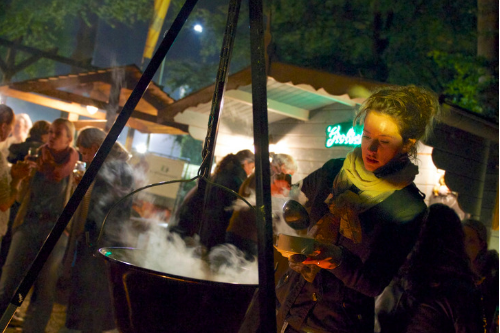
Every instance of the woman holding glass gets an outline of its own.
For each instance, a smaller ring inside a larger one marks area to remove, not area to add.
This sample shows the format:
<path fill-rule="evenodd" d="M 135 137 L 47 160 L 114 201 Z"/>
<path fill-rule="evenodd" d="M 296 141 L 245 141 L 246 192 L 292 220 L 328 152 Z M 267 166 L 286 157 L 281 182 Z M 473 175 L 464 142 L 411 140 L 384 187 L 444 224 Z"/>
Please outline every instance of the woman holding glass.
<path fill-rule="evenodd" d="M 74 125 L 66 119 L 59 118 L 50 125 L 48 143 L 40 147 L 37 162 L 30 162 L 35 169 L 31 177 L 23 183 L 25 191 L 21 190 L 20 199 L 21 204 L 13 226 L 13 233 L 11 246 L 5 262 L 0 280 L 0 312 L 4 312 L 15 291 L 57 220 L 70 196 L 73 186 L 72 177 L 73 169 L 78 158 L 78 152 L 71 147 L 75 131 Z M 35 282 L 33 292 L 23 326 L 23 332 L 44 332 L 50 317 L 54 300 L 58 272 L 67 241 L 67 237 L 63 234 L 44 265 Z"/>
<path fill-rule="evenodd" d="M 373 332 L 374 316 L 374 299 L 389 283 L 414 245 L 426 207 L 421 194 L 413 182 L 419 168 L 409 160 L 416 157 L 416 143 L 430 131 L 432 120 L 439 110 L 438 101 L 431 92 L 412 86 L 383 88 L 371 95 L 363 104 L 355 120 L 364 123 L 362 143 L 343 159 L 332 160 L 304 179 L 302 189 L 309 201 L 311 224 L 309 234 L 315 238 L 315 251 L 308 256 L 294 255 L 289 258 L 289 269 L 279 281 L 276 290 L 278 300 L 277 314 L 278 332 Z"/>

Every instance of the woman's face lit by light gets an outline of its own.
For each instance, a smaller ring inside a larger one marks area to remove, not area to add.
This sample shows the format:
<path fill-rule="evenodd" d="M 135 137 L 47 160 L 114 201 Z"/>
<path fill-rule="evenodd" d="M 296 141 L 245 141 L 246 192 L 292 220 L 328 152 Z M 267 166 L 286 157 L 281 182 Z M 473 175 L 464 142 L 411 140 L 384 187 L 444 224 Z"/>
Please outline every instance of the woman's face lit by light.
<path fill-rule="evenodd" d="M 392 117 L 375 111 L 369 111 L 365 119 L 361 146 L 362 150 L 362 156 L 365 168 L 367 170 L 372 172 L 377 169 L 385 165 L 400 154 L 407 151 L 406 150 L 403 144 L 403 140 L 396 122 Z"/>

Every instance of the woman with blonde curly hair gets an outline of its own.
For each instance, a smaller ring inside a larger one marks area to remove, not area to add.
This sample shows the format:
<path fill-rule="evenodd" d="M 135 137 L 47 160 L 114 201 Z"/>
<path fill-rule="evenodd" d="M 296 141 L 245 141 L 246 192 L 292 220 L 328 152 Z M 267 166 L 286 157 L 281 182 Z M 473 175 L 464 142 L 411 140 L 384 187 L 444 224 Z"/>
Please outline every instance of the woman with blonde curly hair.
<path fill-rule="evenodd" d="M 439 111 L 439 104 L 434 94 L 424 89 L 413 86 L 400 87 L 385 87 L 375 92 L 364 102 L 355 120 L 364 124 L 361 146 L 356 148 L 343 159 L 330 160 L 322 167 L 304 179 L 302 190 L 309 200 L 310 214 L 309 236 L 315 238 L 315 251 L 307 255 L 294 255 L 289 258 L 289 269 L 277 284 L 277 312 L 278 332 L 353 332 L 372 333 L 374 328 L 374 299 L 389 283 L 414 245 L 426 207 L 422 195 L 413 182 L 419 168 L 409 160 L 416 156 L 416 143 L 430 132 L 433 120 Z"/>

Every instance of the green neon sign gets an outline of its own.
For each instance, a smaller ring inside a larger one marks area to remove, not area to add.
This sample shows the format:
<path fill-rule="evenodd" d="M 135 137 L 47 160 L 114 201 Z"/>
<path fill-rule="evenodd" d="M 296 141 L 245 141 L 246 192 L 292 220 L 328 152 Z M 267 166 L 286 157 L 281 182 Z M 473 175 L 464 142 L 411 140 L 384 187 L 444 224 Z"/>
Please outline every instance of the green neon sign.
<path fill-rule="evenodd" d="M 353 146 L 361 144 L 362 132 L 362 126 L 357 126 L 353 127 L 351 123 L 340 123 L 342 124 L 331 125 L 326 128 L 326 138 L 325 147 L 330 148 L 336 146 Z"/>

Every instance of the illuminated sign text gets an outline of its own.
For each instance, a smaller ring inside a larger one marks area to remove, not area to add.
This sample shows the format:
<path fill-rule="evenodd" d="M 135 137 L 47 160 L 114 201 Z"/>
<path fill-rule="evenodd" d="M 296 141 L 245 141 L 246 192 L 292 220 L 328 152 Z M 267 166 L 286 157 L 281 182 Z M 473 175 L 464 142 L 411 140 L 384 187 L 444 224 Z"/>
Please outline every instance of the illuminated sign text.
<path fill-rule="evenodd" d="M 362 130 L 361 126 L 352 127 L 349 122 L 348 123 L 340 124 L 332 125 L 328 126 L 326 130 L 326 141 L 325 145 L 328 149 L 334 146 L 359 145 L 361 144 Z M 346 131 L 343 131 L 343 128 L 350 128 Z"/>

